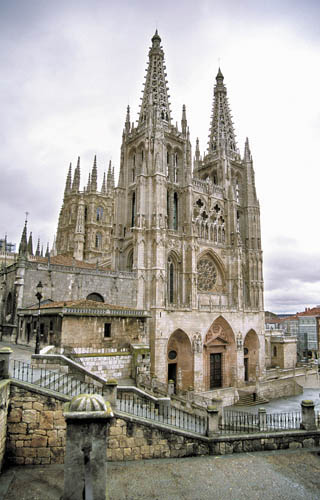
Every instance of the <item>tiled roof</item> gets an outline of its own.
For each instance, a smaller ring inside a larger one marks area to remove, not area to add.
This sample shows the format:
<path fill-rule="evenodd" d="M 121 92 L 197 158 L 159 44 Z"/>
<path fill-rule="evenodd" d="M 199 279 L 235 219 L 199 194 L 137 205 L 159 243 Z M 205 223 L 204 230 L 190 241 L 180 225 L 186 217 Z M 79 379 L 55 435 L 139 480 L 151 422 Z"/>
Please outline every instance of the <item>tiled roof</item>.
<path fill-rule="evenodd" d="M 100 309 L 135 310 L 134 308 L 126 307 L 117 305 L 113 305 L 91 300 L 83 299 L 77 299 L 79 300 L 59 301 L 51 302 L 44 304 L 40 306 L 41 310 L 46 309 L 61 308 L 94 309 Z M 34 305 L 28 309 L 38 309 L 38 305 Z"/>
<path fill-rule="evenodd" d="M 56 256 L 50 257 L 50 264 L 56 265 L 60 265 L 70 267 L 74 267 L 91 269 L 95 269 L 110 270 L 110 268 L 105 266 L 100 266 L 94 263 L 89 263 L 82 261 L 77 260 L 70 256 L 64 255 L 58 255 Z M 48 263 L 48 259 L 49 258 L 45 257 L 36 256 L 32 258 L 32 262 L 33 261 L 46 264 Z"/>

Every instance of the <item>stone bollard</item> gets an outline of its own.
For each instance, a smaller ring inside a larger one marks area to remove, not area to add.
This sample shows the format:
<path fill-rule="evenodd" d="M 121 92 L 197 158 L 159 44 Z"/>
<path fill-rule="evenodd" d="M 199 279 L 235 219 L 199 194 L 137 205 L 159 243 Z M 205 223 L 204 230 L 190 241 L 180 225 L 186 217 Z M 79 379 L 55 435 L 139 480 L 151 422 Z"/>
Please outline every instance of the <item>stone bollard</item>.
<path fill-rule="evenodd" d="M 9 372 L 10 355 L 11 355 L 13 351 L 8 347 L 4 347 L 0 349 L 0 379 L 6 379 L 10 377 Z"/>
<path fill-rule="evenodd" d="M 106 401 L 109 401 L 110 404 L 115 406 L 117 402 L 117 384 L 118 386 L 117 380 L 113 379 L 109 379 L 103 387 L 103 396 Z"/>
<path fill-rule="evenodd" d="M 220 413 L 219 409 L 215 406 L 208 406 L 207 409 L 207 435 L 210 437 L 215 435 L 218 434 L 219 430 L 219 421 Z"/>
<path fill-rule="evenodd" d="M 267 428 L 266 409 L 262 408 L 259 408 L 258 411 L 259 427 L 259 431 L 266 431 L 267 429 Z"/>
<path fill-rule="evenodd" d="M 300 428 L 306 430 L 316 430 L 317 428 L 315 419 L 314 402 L 311 400 L 304 400 L 301 402 L 302 416 L 302 421 L 300 425 Z"/>
<path fill-rule="evenodd" d="M 66 404 L 64 415 L 67 424 L 66 435 L 66 449 L 64 473 L 64 492 L 61 500 L 77 500 L 81 499 L 94 500 L 105 500 L 107 496 L 106 444 L 107 432 L 107 422 L 114 416 L 109 402 L 105 402 L 102 396 L 93 394 L 80 394 L 72 399 L 70 403 Z"/>

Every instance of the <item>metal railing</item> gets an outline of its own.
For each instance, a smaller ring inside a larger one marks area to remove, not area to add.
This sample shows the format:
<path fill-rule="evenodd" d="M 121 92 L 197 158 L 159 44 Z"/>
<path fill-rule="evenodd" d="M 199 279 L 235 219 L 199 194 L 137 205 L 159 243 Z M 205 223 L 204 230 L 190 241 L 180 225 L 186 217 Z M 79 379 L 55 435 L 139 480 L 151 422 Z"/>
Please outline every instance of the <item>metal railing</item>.
<path fill-rule="evenodd" d="M 300 411 L 287 413 L 272 413 L 268 414 L 264 413 L 252 414 L 243 412 L 227 411 L 223 411 L 223 419 L 219 426 L 220 431 L 227 434 L 240 433 L 271 432 L 289 430 L 298 430 L 302 421 L 302 416 Z"/>
<path fill-rule="evenodd" d="M 207 418 L 198 415 L 194 415 L 177 408 L 159 402 L 155 402 L 146 398 L 142 398 L 135 395 L 118 393 L 117 405 L 117 409 L 128 414 L 132 414 L 145 419 L 151 420 L 188 431 L 200 434 L 205 435 L 207 431 Z"/>
<path fill-rule="evenodd" d="M 67 395 L 71 397 L 82 393 L 91 394 L 102 394 L 102 388 L 92 383 L 88 383 L 75 378 L 68 374 L 63 374 L 42 368 L 35 368 L 30 364 L 17 360 L 13 360 L 12 377 L 17 380 L 37 385 L 37 386 Z"/>

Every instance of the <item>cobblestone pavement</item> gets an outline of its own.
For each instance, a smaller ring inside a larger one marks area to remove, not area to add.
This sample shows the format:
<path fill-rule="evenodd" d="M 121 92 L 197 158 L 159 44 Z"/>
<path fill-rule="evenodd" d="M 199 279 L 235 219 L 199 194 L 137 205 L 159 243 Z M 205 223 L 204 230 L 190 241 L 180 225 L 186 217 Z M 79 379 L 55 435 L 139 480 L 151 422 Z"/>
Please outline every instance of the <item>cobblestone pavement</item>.
<path fill-rule="evenodd" d="M 147 461 L 108 463 L 109 500 L 244 500 L 260 499 L 277 500 L 320 500 L 320 461 L 319 450 L 284 450 L 275 452 L 263 452 L 179 459 L 160 459 Z M 0 477 L 0 498 L 4 500 L 59 500 L 63 492 L 63 466 L 26 466 L 24 467 L 14 467 L 4 472 Z"/>

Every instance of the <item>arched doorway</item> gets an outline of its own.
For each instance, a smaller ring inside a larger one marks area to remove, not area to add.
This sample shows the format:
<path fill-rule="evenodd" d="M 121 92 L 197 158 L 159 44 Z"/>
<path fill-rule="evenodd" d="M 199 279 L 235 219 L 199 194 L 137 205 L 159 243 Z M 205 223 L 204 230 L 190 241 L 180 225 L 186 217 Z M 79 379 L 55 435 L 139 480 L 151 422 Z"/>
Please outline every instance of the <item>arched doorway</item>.
<path fill-rule="evenodd" d="M 181 330 L 176 330 L 170 337 L 168 342 L 167 351 L 168 377 L 168 381 L 173 380 L 176 388 L 180 377 L 181 377 L 181 389 L 186 390 L 189 386 L 193 386 L 194 380 L 193 360 L 191 343 L 186 333 Z"/>
<path fill-rule="evenodd" d="M 245 338 L 244 345 L 244 378 L 245 382 L 255 382 L 257 375 L 257 366 L 259 366 L 259 340 L 257 335 L 254 330 L 250 330 L 247 334 Z"/>
<path fill-rule="evenodd" d="M 231 327 L 227 321 L 221 316 L 215 320 L 208 331 L 205 339 L 204 348 L 205 374 L 205 386 L 207 390 L 212 390 L 224 387 L 229 387 L 234 385 L 236 381 L 236 347 L 234 334 Z"/>

